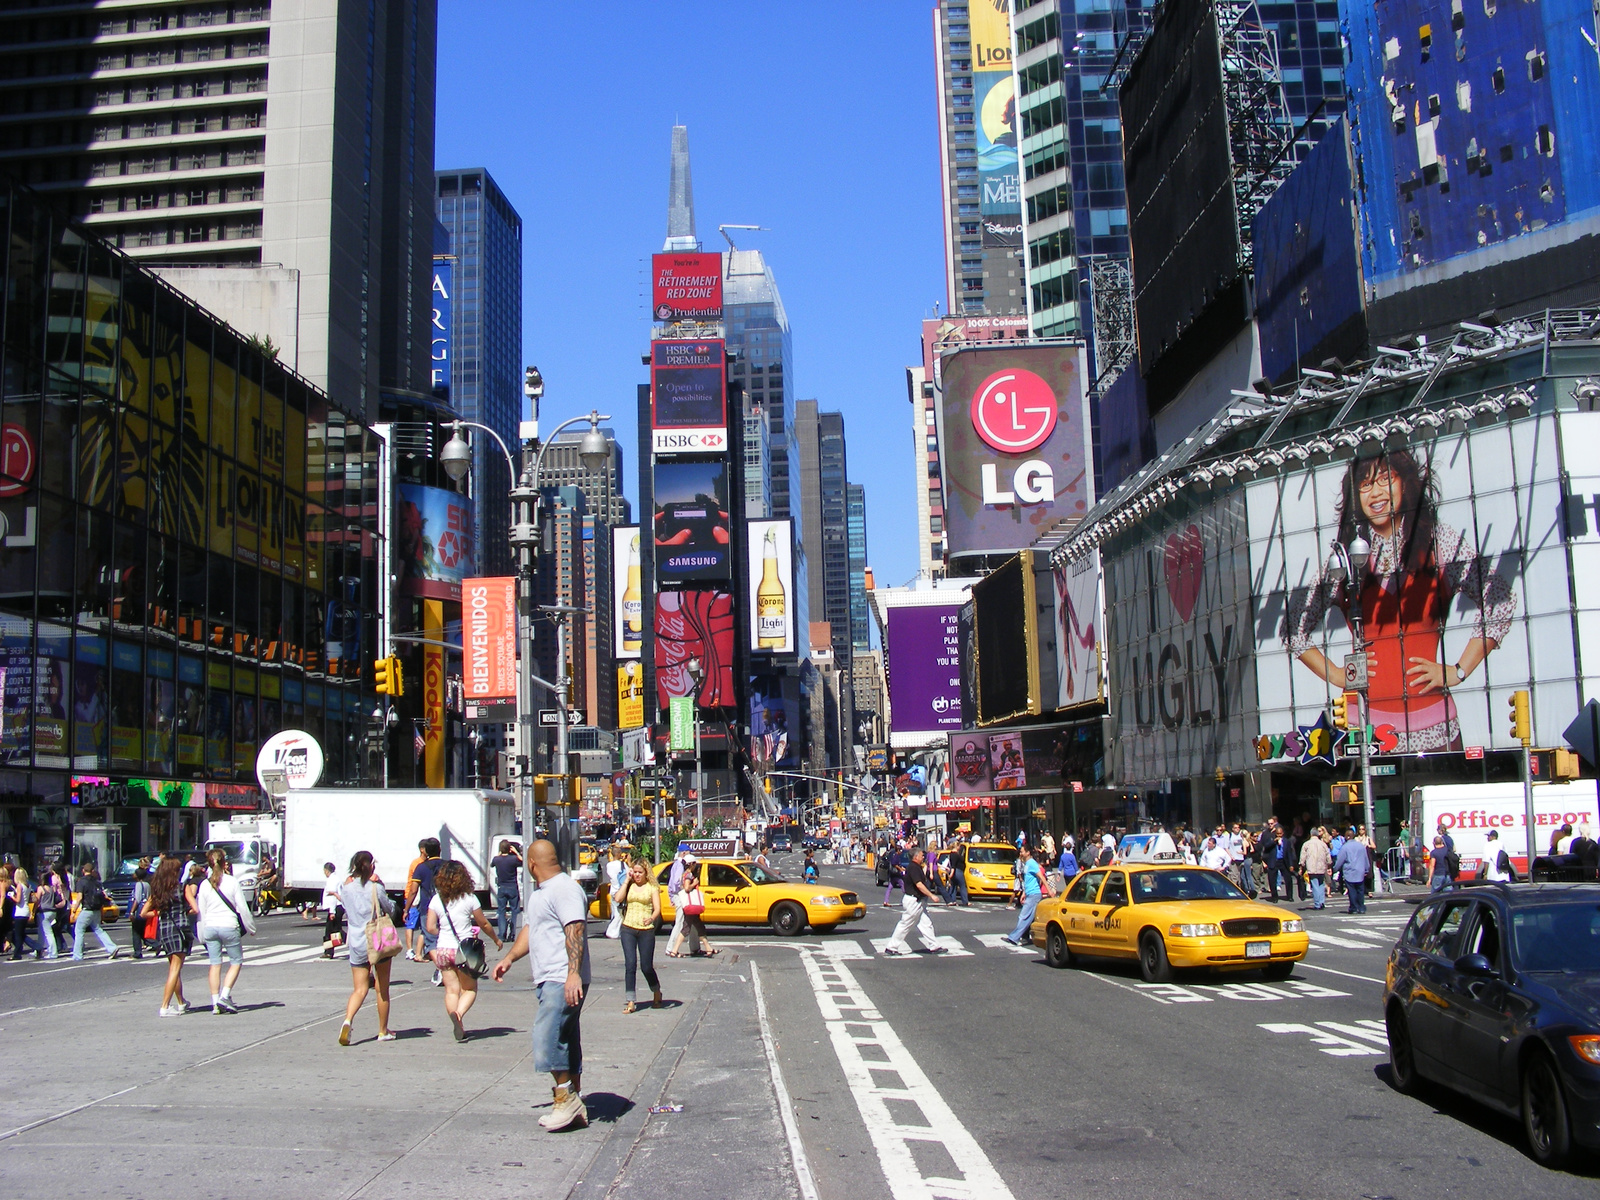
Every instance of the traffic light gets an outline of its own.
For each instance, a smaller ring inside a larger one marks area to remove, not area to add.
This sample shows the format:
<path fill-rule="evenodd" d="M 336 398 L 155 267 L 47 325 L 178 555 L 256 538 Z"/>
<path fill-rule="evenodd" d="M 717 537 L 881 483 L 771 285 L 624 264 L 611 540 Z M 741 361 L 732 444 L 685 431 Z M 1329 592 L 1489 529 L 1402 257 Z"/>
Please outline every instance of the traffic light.
<path fill-rule="evenodd" d="M 374 660 L 374 674 L 377 693 L 398 697 L 403 695 L 403 677 L 401 660 L 394 655 Z"/>
<path fill-rule="evenodd" d="M 1530 708 L 1530 693 L 1524 689 L 1513 692 L 1509 700 L 1512 736 L 1526 746 L 1532 742 Z"/>
<path fill-rule="evenodd" d="M 1557 748 L 1554 752 L 1555 759 L 1553 777 L 1557 779 L 1570 780 L 1577 780 L 1580 776 L 1580 765 L 1578 756 L 1576 752 L 1562 748 Z"/>
<path fill-rule="evenodd" d="M 1337 729 L 1345 730 L 1350 727 L 1348 708 L 1349 693 L 1342 692 L 1332 699 L 1332 723 Z"/>
<path fill-rule="evenodd" d="M 642 815 L 648 820 L 653 817 L 653 804 L 654 798 L 653 794 L 649 792 L 645 792 L 641 798 L 641 807 Z"/>
<path fill-rule="evenodd" d="M 677 815 L 677 804 L 675 796 L 669 794 L 664 799 L 664 815 L 669 820 L 675 820 Z"/>

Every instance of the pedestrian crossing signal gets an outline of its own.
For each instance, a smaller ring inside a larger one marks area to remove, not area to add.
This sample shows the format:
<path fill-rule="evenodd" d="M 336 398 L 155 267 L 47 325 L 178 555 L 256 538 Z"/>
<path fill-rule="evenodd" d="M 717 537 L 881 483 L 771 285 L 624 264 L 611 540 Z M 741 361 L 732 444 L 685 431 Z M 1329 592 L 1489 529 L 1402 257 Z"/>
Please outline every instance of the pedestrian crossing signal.
<path fill-rule="evenodd" d="M 1336 805 L 1357 805 L 1362 803 L 1361 796 L 1361 786 L 1359 781 L 1342 781 L 1331 784 L 1330 795 L 1331 802 Z"/>

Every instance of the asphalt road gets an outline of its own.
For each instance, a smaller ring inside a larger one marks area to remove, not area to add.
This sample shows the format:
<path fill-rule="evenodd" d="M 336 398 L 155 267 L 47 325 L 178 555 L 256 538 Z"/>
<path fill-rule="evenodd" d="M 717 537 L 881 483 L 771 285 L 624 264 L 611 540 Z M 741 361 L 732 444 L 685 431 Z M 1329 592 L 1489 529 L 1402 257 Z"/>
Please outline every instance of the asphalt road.
<path fill-rule="evenodd" d="M 980 1179 L 991 1168 L 1006 1191 L 968 1187 L 973 1196 L 1151 1196 L 1285 1197 L 1595 1196 L 1600 1161 L 1570 1173 L 1545 1171 L 1523 1153 L 1519 1125 L 1439 1089 L 1411 1099 L 1390 1088 L 1379 1004 L 1387 950 L 1413 908 L 1404 898 L 1373 900 L 1366 916 L 1347 916 L 1340 900 L 1321 913 L 1305 912 L 1314 947 L 1287 983 L 1266 984 L 1257 973 L 1176 985 L 1144 985 L 1133 964 L 1052 971 L 1039 954 L 1003 944 L 1017 914 L 998 902 L 933 912 L 947 955 L 884 958 L 874 943 L 889 935 L 899 911 L 880 908 L 866 870 L 825 868 L 824 879 L 859 889 L 871 903 L 866 921 L 781 948 L 765 936 L 746 939 L 761 965 L 785 1079 L 822 1197 L 880 1200 L 935 1194 L 915 1179 Z M 870 1006 L 876 1022 L 826 1021 L 827 996 L 840 991 Z M 860 1040 L 861 1059 L 838 1044 L 841 1025 Z M 887 1110 L 874 1127 L 864 1112 Z"/>
<path fill-rule="evenodd" d="M 701 1197 L 819 1196 L 822 1200 L 1033 1200 L 1065 1196 L 1376 1197 L 1595 1197 L 1600 1161 L 1573 1172 L 1546 1172 L 1523 1153 L 1518 1125 L 1440 1090 L 1409 1099 L 1389 1087 L 1378 1003 L 1387 948 L 1412 909 L 1404 899 L 1373 901 L 1366 917 L 1306 913 L 1314 949 L 1288 982 L 1267 984 L 1257 976 L 1145 986 L 1131 965 L 1052 971 L 1038 953 L 1002 943 L 1016 916 L 999 903 L 932 911 L 946 955 L 885 958 L 879 952 L 899 913 L 879 907 L 866 870 L 825 866 L 824 880 L 862 892 L 869 916 L 837 933 L 781 940 L 764 929 L 716 931 L 717 959 L 657 960 L 673 1002 L 668 1011 L 621 1017 L 619 950 L 591 925 L 596 981 L 584 1019 L 593 1128 L 568 1138 L 544 1139 L 530 1125 L 549 1092 L 526 1060 L 531 1001 L 525 983 L 484 987 L 465 1047 L 449 1041 L 437 992 L 416 963 L 396 966 L 396 1044 L 376 1046 L 370 1000 L 349 1052 L 333 1049 L 349 969 L 317 960 L 319 927 L 289 914 L 268 918 L 249 954 L 237 1018 L 155 1018 L 164 963 L 3 963 L 0 976 L 0 1170 L 8 1195 L 48 1190 L 71 1162 L 75 1186 L 101 1196 L 210 1196 L 222 1178 L 230 1195 L 622 1196 L 689 1186 Z M 770 1039 L 791 1114 L 778 1109 L 762 1035 Z M 191 1001 L 205 1001 L 204 967 L 185 971 Z M 799 874 L 797 855 L 776 864 Z"/>

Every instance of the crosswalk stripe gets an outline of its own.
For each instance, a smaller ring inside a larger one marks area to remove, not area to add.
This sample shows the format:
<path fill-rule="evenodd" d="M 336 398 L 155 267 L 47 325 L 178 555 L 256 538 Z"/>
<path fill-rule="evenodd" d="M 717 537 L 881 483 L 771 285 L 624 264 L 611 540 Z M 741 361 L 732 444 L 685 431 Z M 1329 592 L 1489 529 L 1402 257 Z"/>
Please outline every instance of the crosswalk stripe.
<path fill-rule="evenodd" d="M 1359 941 L 1337 936 L 1317 930 L 1310 930 L 1309 936 L 1313 944 L 1350 948 L 1372 949 L 1376 948 L 1372 942 Z"/>
<path fill-rule="evenodd" d="M 831 938 L 821 944 L 818 952 L 830 958 L 849 960 L 869 960 L 874 956 L 864 950 L 858 940 Z"/>
<path fill-rule="evenodd" d="M 1025 944 L 1019 946 L 1013 945 L 1006 941 L 1004 935 L 992 933 L 974 935 L 981 944 L 989 948 L 1002 950 L 1032 957 L 1038 953 L 1031 945 Z"/>
<path fill-rule="evenodd" d="M 934 938 L 934 945 L 944 949 L 950 957 L 974 956 L 974 952 L 965 948 L 957 938 L 947 935 L 939 935 Z M 880 957 L 895 957 L 886 950 L 892 942 L 892 938 L 874 938 L 870 941 Z M 897 952 L 903 955 L 904 951 Z"/>

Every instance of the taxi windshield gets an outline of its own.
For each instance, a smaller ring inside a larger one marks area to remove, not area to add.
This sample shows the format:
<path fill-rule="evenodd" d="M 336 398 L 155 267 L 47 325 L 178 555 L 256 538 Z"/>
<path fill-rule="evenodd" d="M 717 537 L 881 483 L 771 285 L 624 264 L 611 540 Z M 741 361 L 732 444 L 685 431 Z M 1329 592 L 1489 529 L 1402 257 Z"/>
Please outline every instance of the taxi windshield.
<path fill-rule="evenodd" d="M 1133 903 L 1211 899 L 1245 899 L 1244 893 L 1220 874 L 1214 871 L 1201 869 L 1145 871 L 1129 870 L 1129 876 Z"/>
<path fill-rule="evenodd" d="M 753 862 L 741 863 L 741 869 L 756 885 L 764 884 L 783 883 L 788 882 L 785 878 L 770 868 L 765 868 Z"/>
<path fill-rule="evenodd" d="M 968 847 L 967 856 L 969 864 L 1001 865 L 1009 866 L 1015 863 L 1018 856 L 1017 850 L 1011 847 L 975 846 Z"/>

